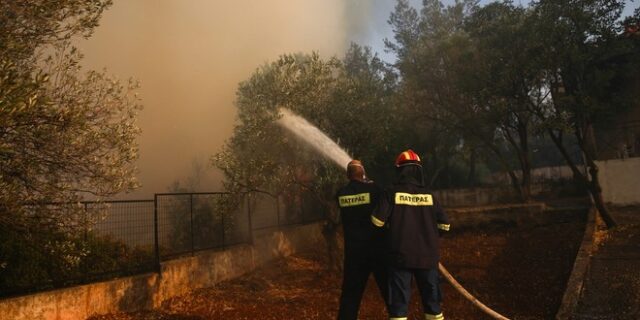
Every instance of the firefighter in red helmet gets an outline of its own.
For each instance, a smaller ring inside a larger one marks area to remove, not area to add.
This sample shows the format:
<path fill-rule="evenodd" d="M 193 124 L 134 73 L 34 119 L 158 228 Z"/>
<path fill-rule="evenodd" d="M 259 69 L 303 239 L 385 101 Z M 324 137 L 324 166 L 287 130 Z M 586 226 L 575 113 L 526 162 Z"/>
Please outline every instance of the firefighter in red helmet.
<path fill-rule="evenodd" d="M 338 191 L 337 197 L 344 234 L 344 263 L 342 288 L 338 318 L 340 320 L 357 320 L 359 307 L 369 277 L 372 273 L 385 302 L 387 295 L 387 269 L 385 264 L 384 243 L 384 230 L 377 228 L 371 224 L 370 217 L 382 191 L 380 187 L 372 181 L 367 179 L 364 167 L 359 160 L 351 160 L 347 166 L 347 176 L 350 182 Z"/>
<path fill-rule="evenodd" d="M 425 187 L 421 159 L 414 151 L 408 150 L 401 153 L 396 160 L 396 174 L 397 178 L 394 184 L 386 190 L 371 218 L 372 223 L 379 227 L 388 226 L 387 245 L 389 260 L 389 297 L 388 306 L 390 319 L 407 319 L 411 290 L 411 281 L 413 276 L 418 286 L 426 320 L 439 320 L 444 319 L 441 308 L 442 297 L 439 285 L 438 265 L 439 261 L 439 233 L 450 230 L 447 217 L 441 206 L 434 198 L 430 191 Z"/>

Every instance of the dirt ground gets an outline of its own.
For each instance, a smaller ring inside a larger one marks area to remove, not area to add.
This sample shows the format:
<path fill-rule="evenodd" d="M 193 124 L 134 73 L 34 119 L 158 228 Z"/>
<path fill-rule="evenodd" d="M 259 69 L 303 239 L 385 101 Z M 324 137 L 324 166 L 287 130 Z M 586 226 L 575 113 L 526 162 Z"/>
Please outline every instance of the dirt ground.
<path fill-rule="evenodd" d="M 457 280 L 481 301 L 495 310 L 512 319 L 552 319 L 558 309 L 584 229 L 583 220 L 544 226 L 520 228 L 504 226 L 491 229 L 465 231 L 451 234 L 443 238 L 442 262 Z M 336 317 L 340 290 L 341 274 L 327 271 L 324 251 L 317 250 L 296 255 L 274 262 L 238 279 L 221 283 L 211 288 L 196 290 L 187 295 L 176 297 L 165 302 L 159 310 L 126 314 L 114 314 L 90 318 L 91 320 L 150 319 L 184 320 L 221 319 L 332 319 Z M 489 319 L 459 294 L 447 282 L 442 284 L 444 299 L 443 308 L 446 319 Z M 385 308 L 373 281 L 370 280 L 360 310 L 360 319 L 387 319 Z M 410 319 L 423 319 L 421 308 L 414 291 Z"/>

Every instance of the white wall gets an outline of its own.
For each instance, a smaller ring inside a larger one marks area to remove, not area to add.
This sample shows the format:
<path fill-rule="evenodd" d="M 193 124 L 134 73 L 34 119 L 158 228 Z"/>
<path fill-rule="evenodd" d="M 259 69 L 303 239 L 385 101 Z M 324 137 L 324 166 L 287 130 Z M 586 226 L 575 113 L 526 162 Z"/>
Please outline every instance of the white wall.
<path fill-rule="evenodd" d="M 640 204 L 640 157 L 634 158 L 620 159 L 600 161 L 596 162 L 599 168 L 599 177 L 603 191 L 603 195 L 605 202 L 609 202 L 618 205 L 623 205 Z"/>

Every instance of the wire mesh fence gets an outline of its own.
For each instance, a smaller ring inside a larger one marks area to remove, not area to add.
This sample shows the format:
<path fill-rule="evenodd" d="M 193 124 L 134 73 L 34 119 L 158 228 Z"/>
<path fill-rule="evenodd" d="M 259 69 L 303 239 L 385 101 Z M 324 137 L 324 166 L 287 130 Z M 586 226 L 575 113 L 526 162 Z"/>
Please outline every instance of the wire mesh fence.
<path fill-rule="evenodd" d="M 102 215 L 95 223 L 94 227 L 87 230 L 100 235 L 117 239 L 129 246 L 139 246 L 152 248 L 154 241 L 154 227 L 153 223 L 154 207 L 153 200 L 127 200 L 125 201 L 111 201 L 103 203 L 99 202 L 83 202 L 86 214 L 95 216 Z"/>
<path fill-rule="evenodd" d="M 90 202 L 82 202 L 87 218 L 93 220 L 86 224 L 81 242 L 85 249 L 82 259 L 83 262 L 79 277 L 70 281 L 88 282 L 106 279 L 116 276 L 124 276 L 154 271 L 157 265 L 154 250 L 153 200 L 128 200 L 124 201 Z"/>
<path fill-rule="evenodd" d="M 156 262 L 154 255 L 153 200 L 84 202 L 70 204 L 47 204 L 43 206 L 30 206 L 25 211 L 31 220 L 26 228 L 12 228 L 3 225 L 0 237 L 0 296 L 8 296 L 90 282 L 120 276 L 136 274 L 155 270 Z M 50 220 L 43 208 L 68 212 L 69 226 L 59 225 L 60 221 Z"/>
<path fill-rule="evenodd" d="M 191 193 L 187 194 L 173 193 L 166 194 L 156 194 L 155 199 L 158 230 L 158 246 L 160 259 L 164 259 L 204 250 L 222 248 L 232 245 L 251 242 L 250 235 L 249 215 L 250 211 L 247 201 L 240 201 L 239 205 L 232 211 L 216 210 L 217 202 L 229 194 L 221 193 Z"/>
<path fill-rule="evenodd" d="M 322 220 L 325 218 L 324 205 L 309 191 L 300 193 L 277 197 L 262 193 L 253 193 L 249 199 L 249 203 L 254 212 L 252 214 L 252 229 L 259 231 L 269 231 L 269 229 L 278 228 Z"/>
<path fill-rule="evenodd" d="M 311 195 L 305 194 L 289 197 L 275 197 L 259 193 L 246 193 L 225 210 L 222 205 L 232 195 L 225 193 L 164 193 L 155 195 L 153 200 L 135 200 L 92 202 L 82 202 L 78 204 L 47 204 L 57 210 L 74 210 L 80 217 L 78 226 L 72 228 L 73 232 L 64 231 L 47 233 L 37 233 L 24 238 L 18 231 L 0 235 L 0 297 L 5 297 L 147 272 L 159 272 L 161 261 L 198 253 L 203 250 L 222 249 L 232 245 L 253 243 L 254 231 L 263 232 L 292 225 L 314 222 L 323 219 L 322 207 Z"/>

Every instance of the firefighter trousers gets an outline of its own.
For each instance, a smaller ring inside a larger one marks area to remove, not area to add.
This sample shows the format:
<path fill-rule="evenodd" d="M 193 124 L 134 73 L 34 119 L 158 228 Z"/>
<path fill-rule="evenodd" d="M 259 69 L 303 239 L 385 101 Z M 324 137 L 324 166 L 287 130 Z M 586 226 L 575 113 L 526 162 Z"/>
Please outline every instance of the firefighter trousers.
<path fill-rule="evenodd" d="M 378 254 L 377 256 L 345 253 L 342 288 L 338 318 L 338 320 L 357 320 L 358 313 L 362 297 L 370 275 L 372 273 L 385 303 L 388 295 L 387 274 L 387 266 Z"/>
<path fill-rule="evenodd" d="M 401 268 L 389 266 L 389 299 L 388 303 L 389 313 L 391 318 L 403 318 L 407 317 L 411 293 L 411 281 L 414 276 L 419 290 L 425 315 L 428 319 L 442 319 L 441 308 L 442 297 L 439 284 L 439 274 L 437 269 L 413 269 Z"/>

